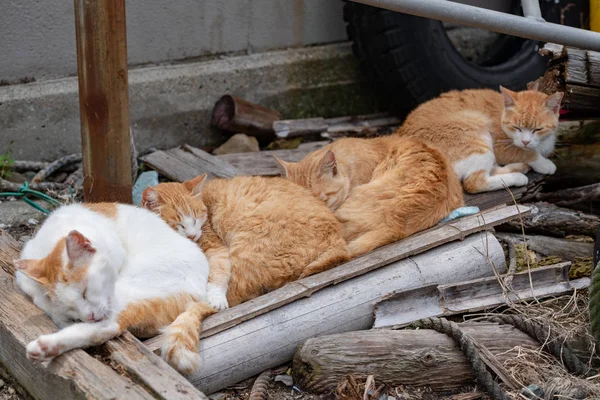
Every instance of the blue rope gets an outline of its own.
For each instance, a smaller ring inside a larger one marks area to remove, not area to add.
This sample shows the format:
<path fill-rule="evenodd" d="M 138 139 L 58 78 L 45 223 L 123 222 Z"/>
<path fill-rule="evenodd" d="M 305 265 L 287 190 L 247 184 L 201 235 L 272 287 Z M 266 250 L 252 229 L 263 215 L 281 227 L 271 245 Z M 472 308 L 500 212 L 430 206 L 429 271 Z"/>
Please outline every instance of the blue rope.
<path fill-rule="evenodd" d="M 0 198 L 5 197 L 10 197 L 21 198 L 28 204 L 34 208 L 46 214 L 50 214 L 50 211 L 39 205 L 29 198 L 28 195 L 33 196 L 38 198 L 48 203 L 53 206 L 59 206 L 62 204 L 55 199 L 38 191 L 33 190 L 29 188 L 28 182 L 25 182 L 18 190 L 17 192 L 4 192 L 0 193 Z"/>

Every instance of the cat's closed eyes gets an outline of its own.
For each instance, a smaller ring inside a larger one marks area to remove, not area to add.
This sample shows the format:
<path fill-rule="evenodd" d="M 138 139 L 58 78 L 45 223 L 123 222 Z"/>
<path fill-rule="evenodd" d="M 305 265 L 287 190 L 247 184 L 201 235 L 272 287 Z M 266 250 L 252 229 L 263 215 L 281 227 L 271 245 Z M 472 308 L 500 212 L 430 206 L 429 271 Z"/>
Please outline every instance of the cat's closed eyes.
<path fill-rule="evenodd" d="M 155 214 L 137 207 L 110 203 L 76 204 L 62 207 L 52 213 L 36 234 L 25 246 L 19 260 L 15 260 L 17 285 L 63 329 L 55 333 L 41 336 L 27 345 L 27 355 L 30 359 L 45 362 L 71 349 L 98 345 L 129 329 L 140 337 L 152 336 L 164 329 L 166 337 L 162 350 L 163 357 L 181 373 L 191 373 L 199 368 L 198 344 L 200 332 L 198 322 L 215 311 L 205 302 L 208 273 L 208 263 L 202 251 L 193 243 L 177 234 Z"/>
<path fill-rule="evenodd" d="M 402 136 L 422 139 L 439 148 L 449 159 L 462 182 L 465 191 L 472 193 L 491 191 L 513 186 L 524 186 L 529 182 L 525 173 L 531 169 L 540 174 L 553 174 L 556 170 L 555 164 L 547 158 L 554 152 L 561 100 L 564 93 L 556 93 L 549 96 L 538 91 L 535 85 L 529 90 L 514 92 L 501 87 L 501 93 L 485 89 L 474 89 L 444 93 L 438 97 L 421 105 L 411 112 L 396 133 Z"/>

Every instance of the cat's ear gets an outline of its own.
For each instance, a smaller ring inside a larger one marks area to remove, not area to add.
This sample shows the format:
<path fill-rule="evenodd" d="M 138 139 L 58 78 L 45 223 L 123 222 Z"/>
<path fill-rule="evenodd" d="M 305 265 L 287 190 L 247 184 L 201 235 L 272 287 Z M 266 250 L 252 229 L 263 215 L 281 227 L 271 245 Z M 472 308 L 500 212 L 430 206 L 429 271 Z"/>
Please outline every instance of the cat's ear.
<path fill-rule="evenodd" d="M 282 160 L 276 156 L 273 155 L 277 162 L 278 167 L 280 172 L 280 176 L 285 177 L 289 177 L 290 175 L 290 167 L 292 163 L 287 162 Z"/>
<path fill-rule="evenodd" d="M 74 267 L 86 266 L 91 257 L 96 251 L 89 240 L 77 230 L 73 230 L 67 235 L 66 242 L 67 255 L 69 259 Z"/>
<path fill-rule="evenodd" d="M 319 172 L 320 176 L 327 176 L 334 177 L 337 175 L 338 171 L 335 155 L 330 149 L 325 155 L 322 160 L 320 165 Z"/>
<path fill-rule="evenodd" d="M 143 207 L 149 210 L 153 210 L 159 206 L 161 201 L 160 195 L 157 190 L 151 187 L 148 187 L 143 191 L 142 196 L 142 207 Z"/>
<path fill-rule="evenodd" d="M 539 89 L 539 81 L 535 80 L 537 81 L 529 82 L 527 85 L 527 90 L 534 91 L 538 91 Z"/>
<path fill-rule="evenodd" d="M 502 86 L 500 86 L 500 90 L 503 95 L 504 99 L 504 105 L 505 109 L 507 109 L 515 106 L 515 101 L 513 96 L 516 94 L 508 89 L 507 89 Z"/>
<path fill-rule="evenodd" d="M 192 195 L 196 196 L 200 194 L 207 180 L 206 178 L 208 174 L 204 173 L 190 180 L 183 182 L 184 187 L 191 192 Z"/>
<path fill-rule="evenodd" d="M 545 100 L 546 107 L 553 111 L 556 114 L 558 114 L 560 110 L 561 104 L 564 94 L 563 92 L 556 92 L 547 98 L 546 102 Z"/>
<path fill-rule="evenodd" d="M 33 259 L 21 259 L 17 260 L 12 260 L 17 270 L 21 272 L 30 278 L 44 285 L 48 283 L 46 276 L 46 272 L 43 264 L 41 260 Z"/>

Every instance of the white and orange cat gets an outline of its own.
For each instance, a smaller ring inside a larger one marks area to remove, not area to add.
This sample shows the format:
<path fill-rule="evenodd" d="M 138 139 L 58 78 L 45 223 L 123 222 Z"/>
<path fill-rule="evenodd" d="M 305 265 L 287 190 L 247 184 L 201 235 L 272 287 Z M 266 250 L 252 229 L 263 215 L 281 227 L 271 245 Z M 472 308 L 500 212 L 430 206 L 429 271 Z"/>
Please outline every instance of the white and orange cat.
<path fill-rule="evenodd" d="M 500 189 L 506 186 L 524 186 L 529 182 L 525 174 L 531 168 L 536 172 L 542 174 L 553 174 L 556 170 L 555 164 L 547 158 L 554 152 L 561 100 L 564 94 L 559 92 L 549 96 L 538 91 L 535 83 L 529 90 L 516 92 L 500 87 L 501 94 L 493 90 L 477 89 L 448 92 L 419 106 L 409 114 L 404 123 L 397 131 L 397 135 L 422 139 L 442 150 L 449 159 L 466 192 L 475 193 Z"/>
<path fill-rule="evenodd" d="M 246 301 L 281 287 L 287 283 L 329 269 L 349 259 L 346 243 L 341 235 L 339 223 L 331 211 L 305 189 L 282 178 L 246 177 L 207 180 L 205 174 L 183 183 L 162 183 L 145 190 L 142 196 L 142 205 L 160 215 L 174 230 L 198 243 L 208 258 L 210 265 L 210 275 L 207 289 L 209 302 L 215 309 L 223 309 Z"/>
<path fill-rule="evenodd" d="M 352 257 L 360 255 L 428 228 L 438 223 L 455 209 L 463 206 L 463 192 L 459 181 L 450 164 L 440 151 L 419 140 L 402 138 L 395 135 L 369 139 L 349 138 L 340 139 L 308 155 L 297 164 L 278 159 L 286 178 L 311 190 L 313 196 L 321 200 L 334 211 L 335 215 L 342 224 L 342 233 Z"/>
<path fill-rule="evenodd" d="M 154 213 L 134 206 L 109 203 L 65 205 L 52 213 L 34 236 L 25 246 L 19 260 L 15 260 L 17 285 L 62 329 L 55 333 L 41 336 L 27 345 L 27 357 L 44 363 L 67 351 L 101 344 L 128 329 L 141 338 L 155 335 L 163 328 L 166 336 L 162 349 L 162 357 L 181 373 L 193 373 L 199 368 L 198 348 L 201 319 L 215 312 L 206 302 L 206 287 L 209 269 L 207 259 L 197 246 L 178 235 Z"/>

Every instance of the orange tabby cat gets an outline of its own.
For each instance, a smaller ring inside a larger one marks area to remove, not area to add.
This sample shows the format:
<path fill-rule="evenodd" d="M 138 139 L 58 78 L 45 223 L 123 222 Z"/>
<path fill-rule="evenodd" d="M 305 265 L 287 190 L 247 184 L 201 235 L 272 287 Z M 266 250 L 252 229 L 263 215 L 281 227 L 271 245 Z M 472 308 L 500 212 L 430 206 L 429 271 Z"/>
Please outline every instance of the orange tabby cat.
<path fill-rule="evenodd" d="M 209 260 L 208 302 L 216 309 L 223 309 L 251 299 L 278 288 L 291 281 L 323 271 L 349 259 L 346 243 L 341 236 L 339 223 L 329 209 L 303 188 L 281 178 L 247 177 L 237 177 L 228 180 L 222 179 L 206 180 L 204 174 L 196 178 L 182 183 L 163 183 L 145 190 L 143 194 L 143 206 L 156 212 L 179 233 L 197 241 Z"/>
<path fill-rule="evenodd" d="M 554 150 L 562 93 L 556 93 L 550 96 L 537 91 L 537 84 L 529 90 L 516 92 L 500 87 L 501 93 L 485 89 L 451 91 L 421 105 L 411 112 L 396 133 L 402 136 L 420 138 L 440 148 L 450 160 L 466 191 L 472 193 L 497 190 L 507 186 L 525 186 L 529 180 L 524 174 L 531 168 L 536 172 L 543 174 L 553 174 L 557 167 L 547 158 Z"/>
<path fill-rule="evenodd" d="M 381 246 L 398 240 L 437 224 L 453 210 L 463 205 L 463 192 L 459 181 L 448 161 L 439 151 L 418 140 L 401 138 L 395 135 L 370 139 L 344 138 L 310 154 L 298 163 L 286 162 L 278 159 L 283 168 L 284 175 L 290 180 L 311 190 L 314 196 L 321 199 L 333 210 L 342 224 L 342 232 L 353 258 Z"/>

